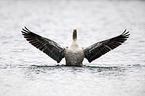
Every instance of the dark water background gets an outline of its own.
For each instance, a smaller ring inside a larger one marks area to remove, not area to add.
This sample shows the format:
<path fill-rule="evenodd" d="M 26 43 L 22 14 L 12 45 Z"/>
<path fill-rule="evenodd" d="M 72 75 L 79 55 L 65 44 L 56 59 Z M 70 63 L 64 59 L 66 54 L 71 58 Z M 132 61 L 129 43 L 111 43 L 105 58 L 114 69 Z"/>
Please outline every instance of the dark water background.
<path fill-rule="evenodd" d="M 143 0 L 132 1 L 130 0 L 125 1 L 113 0 L 102 0 L 98 1 L 92 0 L 32 0 L 29 1 L 25 0 L 7 0 L 5 1 L 1 0 L 0 3 L 0 96 L 144 96 L 145 94 L 145 1 Z M 27 26 L 31 30 L 36 33 L 55 41 L 64 47 L 70 45 L 72 41 L 72 30 L 77 28 L 78 32 L 78 41 L 80 45 L 85 48 L 92 44 L 97 42 L 103 40 L 113 37 L 122 33 L 126 29 L 130 31 L 130 37 L 123 45 L 101 57 L 90 64 L 84 59 L 84 67 L 69 67 L 63 66 L 65 62 L 64 58 L 59 65 L 53 60 L 46 55 L 35 48 L 28 43 L 22 36 L 20 31 L 23 26 Z"/>

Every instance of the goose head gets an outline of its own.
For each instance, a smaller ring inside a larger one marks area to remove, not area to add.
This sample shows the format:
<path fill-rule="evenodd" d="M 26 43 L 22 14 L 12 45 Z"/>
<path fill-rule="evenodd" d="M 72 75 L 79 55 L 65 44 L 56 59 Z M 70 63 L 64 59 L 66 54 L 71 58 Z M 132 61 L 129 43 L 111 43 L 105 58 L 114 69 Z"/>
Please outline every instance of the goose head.
<path fill-rule="evenodd" d="M 77 30 L 75 28 L 73 31 L 73 41 L 76 41 L 77 39 Z"/>
<path fill-rule="evenodd" d="M 78 43 L 77 42 L 77 30 L 75 28 L 73 31 L 73 41 L 71 47 L 73 49 L 75 49 L 79 47 Z"/>

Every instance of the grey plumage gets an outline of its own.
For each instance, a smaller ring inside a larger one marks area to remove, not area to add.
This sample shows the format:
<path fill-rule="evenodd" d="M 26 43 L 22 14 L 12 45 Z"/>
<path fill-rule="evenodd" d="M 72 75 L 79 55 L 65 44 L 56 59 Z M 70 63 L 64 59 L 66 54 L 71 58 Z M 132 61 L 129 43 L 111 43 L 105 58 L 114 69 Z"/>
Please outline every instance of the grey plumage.
<path fill-rule="evenodd" d="M 45 53 L 53 59 L 55 60 L 59 63 L 62 59 L 63 57 L 64 59 L 64 54 L 65 48 L 59 47 L 61 46 L 52 40 L 45 38 L 34 33 L 29 30 L 25 27 L 25 29 L 22 29 L 22 34 L 27 41 L 30 41 L 28 42 L 37 48 Z"/>
<path fill-rule="evenodd" d="M 122 34 L 113 38 L 102 41 L 94 44 L 88 47 L 84 50 L 85 56 L 86 59 L 90 62 L 91 62 L 96 59 L 108 52 L 112 50 L 120 45 L 126 41 L 130 34 L 129 35 L 129 31 L 127 32 L 126 33 L 126 29 Z"/>
<path fill-rule="evenodd" d="M 91 62 L 96 59 L 110 51 L 119 46 L 127 40 L 128 37 L 129 39 L 129 30 L 128 32 L 124 31 L 122 34 L 110 39 L 105 40 L 94 44 L 84 49 L 80 48 L 77 42 L 77 30 L 75 29 L 73 33 L 73 40 L 72 45 L 68 48 L 63 48 L 58 44 L 52 40 L 45 38 L 32 32 L 25 27 L 26 28 L 22 28 L 22 34 L 27 41 L 34 46 L 45 53 L 53 59 L 57 61 L 59 63 L 65 56 L 66 62 L 67 63 L 71 63 L 66 65 L 75 65 L 82 66 L 82 62 L 85 57 L 89 62 Z"/>

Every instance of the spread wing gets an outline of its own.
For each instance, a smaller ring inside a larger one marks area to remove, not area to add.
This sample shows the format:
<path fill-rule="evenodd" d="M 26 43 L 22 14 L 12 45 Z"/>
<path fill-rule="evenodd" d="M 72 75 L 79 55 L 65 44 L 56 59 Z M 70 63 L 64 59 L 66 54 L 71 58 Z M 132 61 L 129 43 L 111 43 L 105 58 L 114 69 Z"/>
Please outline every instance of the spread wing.
<path fill-rule="evenodd" d="M 37 48 L 45 53 L 53 59 L 57 61 L 59 63 L 62 59 L 63 57 L 64 59 L 64 54 L 65 48 L 61 48 L 60 45 L 59 45 L 55 42 L 51 40 L 38 35 L 32 32 L 25 27 L 24 30 L 22 27 L 22 34 L 27 41 L 30 41 L 28 42 Z"/>
<path fill-rule="evenodd" d="M 126 33 L 126 29 L 122 34 L 113 38 L 109 39 L 96 43 L 91 46 L 86 48 L 87 49 L 84 49 L 85 58 L 90 62 L 91 62 L 96 59 L 108 52 L 112 50 L 120 45 L 126 41 L 130 34 L 129 35 L 129 31 L 127 32 Z"/>

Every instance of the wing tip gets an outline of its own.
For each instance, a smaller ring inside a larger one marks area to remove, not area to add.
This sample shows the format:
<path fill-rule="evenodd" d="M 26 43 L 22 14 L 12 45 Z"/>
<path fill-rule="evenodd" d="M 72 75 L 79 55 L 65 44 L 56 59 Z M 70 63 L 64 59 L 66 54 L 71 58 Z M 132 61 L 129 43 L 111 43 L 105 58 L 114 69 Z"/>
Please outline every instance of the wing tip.
<path fill-rule="evenodd" d="M 121 35 L 125 36 L 125 38 L 129 38 L 130 35 L 129 30 L 128 32 L 126 28 L 123 33 Z"/>
<path fill-rule="evenodd" d="M 22 34 L 23 35 L 27 34 L 31 32 L 25 25 L 23 29 L 22 27 L 22 32 L 21 30 Z"/>

